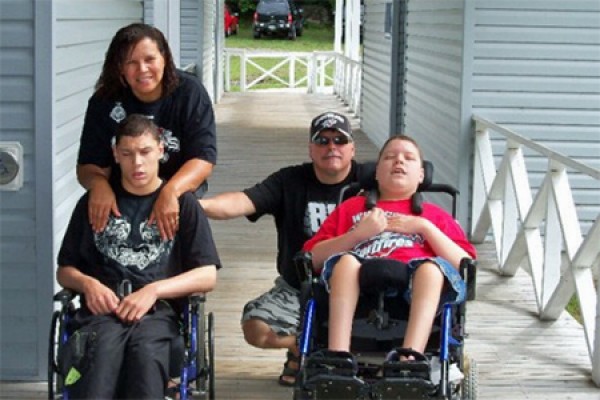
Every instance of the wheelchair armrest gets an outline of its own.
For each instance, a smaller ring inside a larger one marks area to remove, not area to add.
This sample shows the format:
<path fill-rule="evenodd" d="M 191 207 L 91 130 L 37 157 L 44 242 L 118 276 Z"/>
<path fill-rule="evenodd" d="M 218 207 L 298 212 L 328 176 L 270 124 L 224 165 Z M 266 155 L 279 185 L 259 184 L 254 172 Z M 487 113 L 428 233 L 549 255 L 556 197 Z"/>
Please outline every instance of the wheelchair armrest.
<path fill-rule="evenodd" d="M 313 273 L 312 253 L 308 252 L 303 252 L 301 251 L 296 254 L 293 259 L 300 284 L 300 303 L 302 308 L 314 294 L 313 291 L 313 284 L 315 280 Z"/>
<path fill-rule="evenodd" d="M 461 260 L 460 265 L 460 273 L 463 280 L 465 281 L 467 289 L 467 293 L 466 297 L 467 301 L 475 299 L 476 295 L 476 269 L 477 261 L 467 257 L 466 257 Z"/>
<path fill-rule="evenodd" d="M 308 252 L 304 252 L 300 251 L 295 255 L 293 259 L 298 279 L 301 284 L 308 281 L 308 282 L 312 281 L 313 271 L 312 264 L 312 253 Z"/>
<path fill-rule="evenodd" d="M 77 296 L 76 292 L 69 289 L 62 289 L 53 296 L 53 301 L 57 302 L 61 302 L 61 304 L 65 305 L 69 303 L 71 301 Z"/>
<path fill-rule="evenodd" d="M 198 304 L 206 302 L 206 294 L 204 293 L 194 293 L 188 296 L 188 298 L 189 304 L 193 306 L 194 305 L 198 305 Z"/>

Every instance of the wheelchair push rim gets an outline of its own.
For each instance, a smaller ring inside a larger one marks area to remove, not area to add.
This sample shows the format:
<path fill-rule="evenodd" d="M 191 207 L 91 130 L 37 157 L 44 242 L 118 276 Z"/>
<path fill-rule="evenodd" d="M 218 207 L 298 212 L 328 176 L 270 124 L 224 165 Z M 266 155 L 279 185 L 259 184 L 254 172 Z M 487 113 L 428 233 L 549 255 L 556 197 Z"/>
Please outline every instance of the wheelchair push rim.
<path fill-rule="evenodd" d="M 63 329 L 61 322 L 62 314 L 60 311 L 54 311 L 52 316 L 49 335 L 48 354 L 48 399 L 51 400 L 62 398 L 63 383 L 63 379 L 58 370 L 58 355 L 61 344 L 62 329 Z"/>
<path fill-rule="evenodd" d="M 208 386 L 209 400 L 215 400 L 215 384 L 214 365 L 215 367 L 214 358 L 215 354 L 214 331 L 214 317 L 212 311 L 208 316 L 208 364 L 207 368 L 208 378 Z"/>

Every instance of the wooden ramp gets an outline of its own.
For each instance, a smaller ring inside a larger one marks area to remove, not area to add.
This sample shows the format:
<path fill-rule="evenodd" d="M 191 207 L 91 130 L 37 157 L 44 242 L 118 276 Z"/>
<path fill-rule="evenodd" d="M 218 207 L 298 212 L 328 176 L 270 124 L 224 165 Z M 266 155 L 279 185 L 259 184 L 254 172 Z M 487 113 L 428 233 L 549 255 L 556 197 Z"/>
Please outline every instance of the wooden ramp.
<path fill-rule="evenodd" d="M 477 287 L 477 300 L 469 303 L 467 328 L 470 335 L 466 344 L 467 351 L 479 366 L 480 399 L 600 399 L 600 390 L 591 383 L 591 368 L 581 326 L 565 313 L 556 321 L 540 321 L 535 314 L 536 307 L 529 276 L 521 271 L 513 278 L 501 277 L 495 271 L 494 253 L 488 244 L 478 246 L 480 257 Z M 242 309 L 246 301 L 269 289 L 276 275 L 275 260 L 276 239 L 273 222 L 268 216 L 255 223 L 250 223 L 245 218 L 229 221 L 214 221 L 212 227 L 224 266 L 219 273 L 218 288 L 208 296 L 208 309 L 214 312 L 216 320 L 216 362 L 217 398 L 221 400 L 283 400 L 292 398 L 292 389 L 280 387 L 276 382 L 284 360 L 284 350 L 258 350 L 244 343 L 239 321 Z M 333 96 L 290 93 L 263 93 L 226 94 L 216 107 L 219 148 L 219 162 L 210 181 L 209 195 L 224 191 L 239 190 L 254 184 L 282 166 L 307 161 L 308 127 L 311 119 L 321 112 L 332 109 L 345 112 L 345 108 Z M 0 387 L 0 399 L 43 399 L 46 395 L 44 383 L 17 383 L 3 382 Z M 357 132 L 357 160 L 374 160 L 378 151 L 361 132 Z"/>

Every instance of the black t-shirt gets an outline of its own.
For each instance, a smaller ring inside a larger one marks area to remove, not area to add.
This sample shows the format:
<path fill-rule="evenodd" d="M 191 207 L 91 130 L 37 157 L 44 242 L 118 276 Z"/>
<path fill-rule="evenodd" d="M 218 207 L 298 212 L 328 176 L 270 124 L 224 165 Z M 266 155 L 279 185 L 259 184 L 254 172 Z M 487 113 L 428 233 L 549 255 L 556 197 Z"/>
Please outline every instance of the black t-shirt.
<path fill-rule="evenodd" d="M 277 244 L 278 248 L 277 267 L 279 274 L 292 286 L 298 288 L 300 283 L 293 261 L 294 256 L 301 250 L 304 243 L 316 233 L 320 226 L 337 204 L 340 191 L 346 185 L 357 180 L 360 173 L 361 166 L 353 161 L 350 175 L 343 182 L 331 185 L 321 183 L 316 177 L 312 162 L 284 168 L 274 173 L 261 182 L 243 191 L 253 203 L 257 212 L 247 218 L 253 222 L 265 214 L 274 215 L 277 232 Z"/>
<path fill-rule="evenodd" d="M 165 146 L 165 156 L 160 165 L 159 174 L 161 178 L 169 180 L 186 161 L 196 158 L 215 164 L 217 159 L 215 118 L 211 101 L 204 87 L 193 75 L 178 70 L 179 85 L 171 95 L 150 103 L 140 102 L 128 88 L 119 100 L 107 100 L 95 94 L 89 100 L 80 142 L 78 164 L 93 164 L 103 168 L 112 167 L 112 184 L 119 182 L 120 169 L 115 164 L 111 146 L 118 124 L 130 114 L 137 113 L 151 117 L 161 130 Z"/>
<path fill-rule="evenodd" d="M 169 241 L 162 241 L 156 224 L 151 225 L 147 224 L 155 200 L 161 188 L 149 195 L 139 196 L 126 192 L 120 184 L 114 188 L 121 217 L 110 216 L 108 225 L 103 232 L 96 234 L 92 231 L 88 218 L 88 193 L 81 197 L 73 213 L 58 255 L 58 266 L 73 266 L 86 274 L 95 278 L 116 292 L 121 281 L 128 278 L 135 290 L 149 283 L 174 276 L 197 267 L 211 265 L 221 266 L 209 223 L 195 196 L 188 192 L 179 197 L 180 209 L 180 227 L 174 239 Z"/>

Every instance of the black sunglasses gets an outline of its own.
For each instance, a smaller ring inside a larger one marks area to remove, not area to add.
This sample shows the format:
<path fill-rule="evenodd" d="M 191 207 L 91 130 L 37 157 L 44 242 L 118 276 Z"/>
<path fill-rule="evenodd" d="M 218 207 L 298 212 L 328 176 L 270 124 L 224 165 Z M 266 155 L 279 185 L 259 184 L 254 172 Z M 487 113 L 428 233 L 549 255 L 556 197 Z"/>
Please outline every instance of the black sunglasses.
<path fill-rule="evenodd" d="M 324 146 L 329 145 L 330 141 L 331 142 L 336 145 L 345 145 L 351 142 L 352 141 L 349 137 L 344 135 L 340 136 L 335 136 L 331 138 L 319 135 L 312 140 L 313 143 L 317 145 Z"/>

